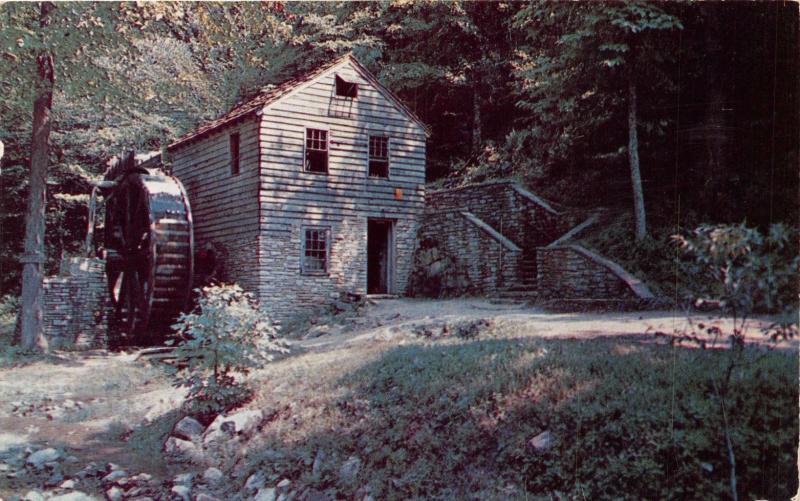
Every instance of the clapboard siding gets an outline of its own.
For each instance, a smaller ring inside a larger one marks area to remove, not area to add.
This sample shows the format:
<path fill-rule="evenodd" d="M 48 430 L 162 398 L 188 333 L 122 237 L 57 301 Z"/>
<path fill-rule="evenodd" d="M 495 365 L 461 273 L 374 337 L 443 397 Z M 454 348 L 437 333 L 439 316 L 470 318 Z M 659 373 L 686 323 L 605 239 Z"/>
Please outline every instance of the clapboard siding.
<path fill-rule="evenodd" d="M 253 268 L 257 264 L 259 243 L 259 121 L 256 116 L 248 120 L 221 129 L 197 141 L 179 147 L 171 152 L 174 173 L 185 185 L 192 207 L 196 249 L 212 248 L 217 256 L 222 279 L 239 283 L 248 290 L 257 290 L 258 284 Z M 229 136 L 234 130 L 240 133 L 240 173 L 233 176 L 230 171 Z"/>
<path fill-rule="evenodd" d="M 386 218 L 394 220 L 395 260 L 394 293 L 404 293 L 416 243 L 417 219 L 424 206 L 425 158 L 426 139 L 424 130 L 379 91 L 353 67 L 347 64 L 321 75 L 310 84 L 266 107 L 262 113 L 261 140 L 261 170 L 259 199 L 261 204 L 261 254 L 265 261 L 259 270 L 259 297 L 271 304 L 271 309 L 278 318 L 287 318 L 297 313 L 299 307 L 324 304 L 327 299 L 343 291 L 359 294 L 366 293 L 367 225 L 369 218 Z M 303 275 L 300 271 L 303 231 L 306 226 L 329 227 L 331 235 L 330 273 L 323 276 Z M 306 127 L 327 129 L 329 139 L 328 174 L 304 172 L 304 144 Z M 368 138 L 369 134 L 389 136 L 390 173 L 388 179 L 368 176 Z M 337 73 L 348 81 L 359 83 L 358 97 L 350 102 L 335 97 L 334 77 Z M 401 200 L 395 198 L 395 189 L 403 191 Z"/>

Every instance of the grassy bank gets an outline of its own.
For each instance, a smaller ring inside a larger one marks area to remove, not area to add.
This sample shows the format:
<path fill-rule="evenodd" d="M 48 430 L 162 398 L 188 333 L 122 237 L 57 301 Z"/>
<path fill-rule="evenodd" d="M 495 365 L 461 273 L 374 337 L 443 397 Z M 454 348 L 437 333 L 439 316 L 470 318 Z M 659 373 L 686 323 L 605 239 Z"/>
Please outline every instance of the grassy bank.
<path fill-rule="evenodd" d="M 713 379 L 721 376 L 727 353 L 657 346 L 644 337 L 588 340 L 493 339 L 400 346 L 384 351 L 364 351 L 360 356 L 331 354 L 302 356 L 289 371 L 279 363 L 265 375 L 258 403 L 272 416 L 259 439 L 249 445 L 249 468 L 263 470 L 276 480 L 281 478 L 346 498 L 369 491 L 377 499 L 487 499 L 557 497 L 596 499 L 708 499 L 728 497 L 728 470 L 720 409 L 713 391 Z M 793 353 L 748 350 L 743 367 L 734 373 L 729 417 L 736 452 L 740 494 L 746 498 L 787 499 L 797 490 L 797 356 Z M 352 456 L 362 463 L 357 482 L 344 483 L 339 467 Z M 549 430 L 553 444 L 544 450 L 532 447 L 531 438 Z"/>

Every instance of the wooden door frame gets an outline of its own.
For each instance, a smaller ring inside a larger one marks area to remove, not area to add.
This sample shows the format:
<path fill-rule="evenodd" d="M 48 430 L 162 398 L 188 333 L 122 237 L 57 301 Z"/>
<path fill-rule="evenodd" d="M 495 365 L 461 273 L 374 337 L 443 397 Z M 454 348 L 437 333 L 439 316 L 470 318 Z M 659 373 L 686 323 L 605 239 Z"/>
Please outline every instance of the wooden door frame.
<path fill-rule="evenodd" d="M 386 294 L 395 294 L 395 276 L 396 272 L 395 229 L 397 219 L 381 217 L 368 217 L 366 230 L 367 234 L 367 243 L 369 240 L 369 222 L 387 223 L 387 234 L 386 281 Z M 365 290 L 369 291 L 369 251 L 367 247 L 367 272 L 365 275 Z"/>

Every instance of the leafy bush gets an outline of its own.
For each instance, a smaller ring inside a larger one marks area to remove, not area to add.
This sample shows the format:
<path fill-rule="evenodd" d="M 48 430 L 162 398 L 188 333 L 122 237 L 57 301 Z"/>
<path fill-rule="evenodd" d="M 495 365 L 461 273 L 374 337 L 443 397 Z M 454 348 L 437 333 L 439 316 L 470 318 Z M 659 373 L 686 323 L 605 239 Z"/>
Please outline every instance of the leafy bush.
<path fill-rule="evenodd" d="M 736 225 L 701 225 L 688 236 L 678 236 L 674 237 L 684 251 L 691 258 L 690 266 L 705 278 L 702 282 L 702 293 L 720 302 L 723 309 L 739 316 L 745 316 L 753 311 L 782 312 L 796 307 L 800 266 L 800 258 L 797 247 L 798 231 L 783 224 L 772 224 L 766 236 L 754 228 L 740 224 Z"/>
<path fill-rule="evenodd" d="M 275 337 L 276 331 L 270 319 L 260 311 L 252 294 L 244 292 L 238 285 L 205 286 L 200 292 L 197 308 L 192 313 L 182 314 L 173 328 L 181 341 L 175 351 L 177 365 L 181 368 L 177 374 L 176 385 L 190 388 L 188 396 L 194 411 L 202 415 L 213 414 L 226 411 L 239 405 L 251 397 L 252 391 L 241 378 L 251 370 L 259 367 L 272 358 L 271 352 L 287 351 Z"/>
<path fill-rule="evenodd" d="M 18 296 L 13 295 L 7 295 L 0 297 L 0 339 L 10 344 L 16 320 L 20 305 Z"/>

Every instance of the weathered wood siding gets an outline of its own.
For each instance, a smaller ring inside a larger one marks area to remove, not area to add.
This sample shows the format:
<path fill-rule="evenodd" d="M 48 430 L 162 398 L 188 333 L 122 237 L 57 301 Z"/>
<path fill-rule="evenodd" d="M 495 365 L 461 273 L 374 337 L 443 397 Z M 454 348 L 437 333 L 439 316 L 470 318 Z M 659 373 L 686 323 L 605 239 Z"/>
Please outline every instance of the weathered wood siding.
<path fill-rule="evenodd" d="M 425 134 L 421 127 L 411 120 L 375 88 L 349 62 L 323 74 L 306 86 L 266 107 L 261 119 L 260 250 L 260 265 L 258 269 L 258 292 L 263 305 L 279 319 L 291 317 L 307 305 L 318 305 L 343 291 L 366 294 L 367 246 L 367 218 L 382 218 L 394 220 L 395 270 L 392 293 L 405 293 L 416 243 L 417 219 L 424 206 L 425 158 Z M 331 241 L 329 274 L 323 276 L 303 275 L 300 270 L 303 229 L 308 226 L 330 228 Z M 328 175 L 304 171 L 304 136 L 306 127 L 329 130 Z M 368 138 L 371 133 L 389 136 L 390 173 L 388 179 L 368 177 Z M 352 101 L 335 98 L 334 79 L 337 73 L 347 80 L 359 83 L 358 97 Z M 400 199 L 395 198 L 396 189 L 403 191 Z"/>
<path fill-rule="evenodd" d="M 258 261 L 259 211 L 258 117 L 254 116 L 244 121 L 224 127 L 199 140 L 178 147 L 170 151 L 173 163 L 173 171 L 186 188 L 192 209 L 196 249 L 203 249 L 211 245 L 216 253 L 221 276 L 225 280 L 239 283 L 245 290 L 257 291 L 256 269 Z M 231 174 L 229 135 L 234 132 L 240 132 L 240 170 L 238 175 Z"/>

